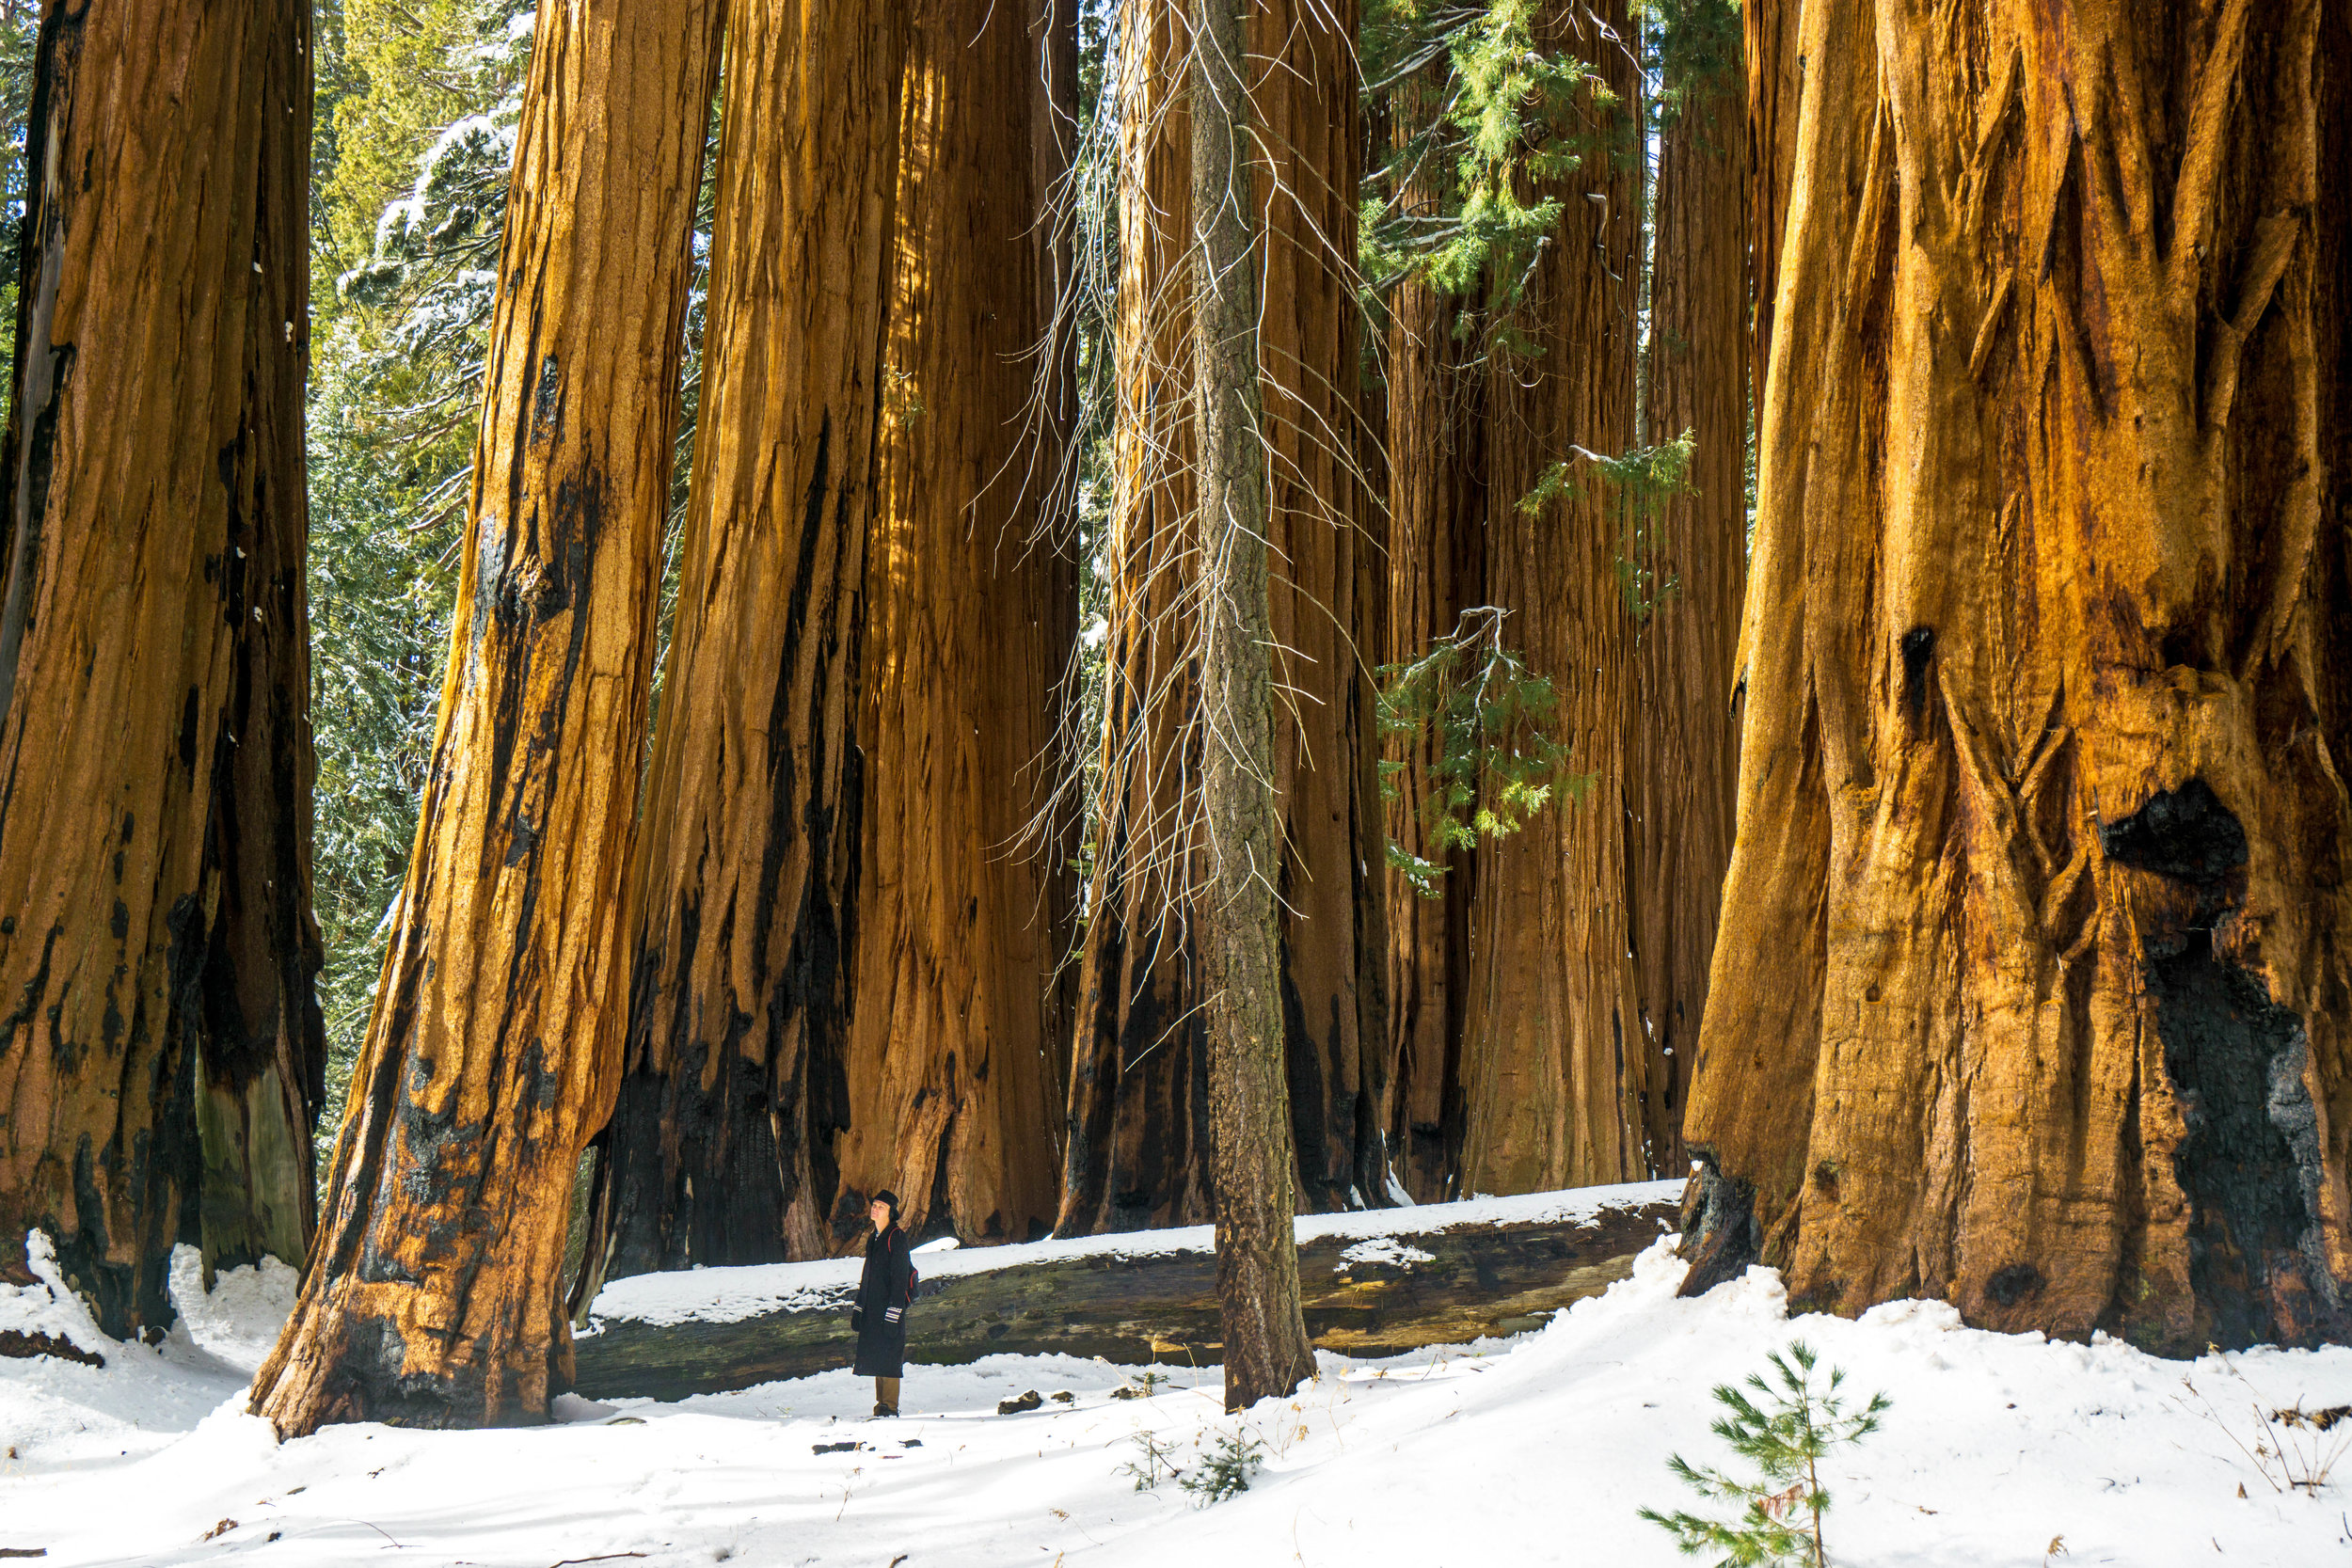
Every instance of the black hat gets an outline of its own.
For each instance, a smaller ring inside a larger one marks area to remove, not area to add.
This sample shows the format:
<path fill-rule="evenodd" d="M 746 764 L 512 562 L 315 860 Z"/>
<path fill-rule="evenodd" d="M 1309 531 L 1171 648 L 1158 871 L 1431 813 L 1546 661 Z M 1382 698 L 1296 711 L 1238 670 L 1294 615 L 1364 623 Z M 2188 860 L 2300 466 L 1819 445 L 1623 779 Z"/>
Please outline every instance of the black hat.
<path fill-rule="evenodd" d="M 896 1224 L 899 1216 L 900 1209 L 900 1201 L 895 1193 L 885 1189 L 874 1193 L 869 1202 L 878 1202 L 885 1204 L 890 1211 L 892 1222 Z"/>

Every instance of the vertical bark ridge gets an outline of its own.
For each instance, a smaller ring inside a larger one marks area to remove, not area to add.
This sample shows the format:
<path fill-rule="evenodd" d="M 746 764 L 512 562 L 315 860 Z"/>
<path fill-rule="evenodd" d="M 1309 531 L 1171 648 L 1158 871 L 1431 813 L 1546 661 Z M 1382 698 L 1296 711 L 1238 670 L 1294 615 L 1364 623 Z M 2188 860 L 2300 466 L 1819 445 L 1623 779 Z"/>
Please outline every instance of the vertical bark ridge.
<path fill-rule="evenodd" d="M 270 259 L 256 282 L 245 331 L 247 433 L 228 460 L 247 537 L 231 546 L 229 569 L 242 574 L 248 612 L 239 616 L 216 743 L 207 857 L 210 878 L 199 1076 L 194 1101 L 204 1166 L 200 1226 L 207 1268 L 249 1264 L 267 1253 L 299 1263 L 313 1233 L 317 1188 L 311 1131 L 324 1101 L 326 1043 L 312 982 L 325 958 L 311 907 L 313 754 L 310 716 L 303 388 L 308 359 L 309 211 L 312 85 L 310 14 L 270 15 L 259 53 L 263 68 L 254 252 Z"/>
<path fill-rule="evenodd" d="M 877 459 L 906 18 L 900 0 L 755 0 L 732 8 L 701 408 L 676 616 L 646 799 L 625 1073 L 599 1178 L 596 1275 L 824 1256 L 864 1222 L 859 1212 L 834 1213 L 836 1135 L 851 1124 L 845 1072 L 857 944 L 864 761 L 856 744 L 869 534 L 877 510 Z"/>
<path fill-rule="evenodd" d="M 1572 446 L 1614 454 L 1632 443 L 1637 185 L 1623 128 L 1603 131 L 1563 187 L 1562 224 L 1536 265 L 1526 315 L 1535 344 L 1530 363 L 1499 360 L 1489 373 L 1486 601 L 1513 610 L 1509 631 L 1534 672 L 1550 678 L 1561 698 L 1555 718 L 1573 769 L 1593 779 L 1581 800 L 1563 797 L 1516 834 L 1480 847 L 1472 916 L 1478 935 L 1461 1053 L 1466 1126 L 1459 1178 L 1464 1190 L 1505 1193 L 1639 1179 L 1649 1172 L 1639 1114 L 1645 1065 L 1628 894 L 1627 797 L 1633 775 L 1626 742 L 1635 686 L 1631 619 L 1619 588 L 1620 524 L 1612 498 L 1593 480 L 1531 516 L 1518 503 Z M 1629 115 L 1636 90 L 1624 6 L 1547 12 L 1546 44 L 1584 57 Z"/>
<path fill-rule="evenodd" d="M 1053 689 L 1067 660 L 1076 582 L 1069 557 L 1040 541 L 1041 510 L 1059 451 L 1033 441 L 1018 413 L 1034 390 L 1033 351 L 1047 320 L 1029 230 L 1055 168 L 1032 164 L 1029 82 L 1040 67 L 1039 41 L 992 0 L 927 0 L 915 6 L 906 66 L 878 499 L 868 579 L 867 660 L 858 734 L 866 759 L 855 979 L 844 1069 L 851 1118 L 836 1141 L 843 1198 L 862 1212 L 873 1191 L 894 1189 L 908 1230 L 993 1242 L 1029 1240 L 1049 1230 L 1057 1206 L 1063 1085 L 1057 1057 L 1054 980 L 1072 901 L 1064 845 L 1024 850 L 1023 829 L 1048 800 Z"/>
<path fill-rule="evenodd" d="M 335 1156 L 331 1208 L 291 1322 L 254 1381 L 253 1408 L 289 1436 L 348 1418 L 459 1427 L 538 1420 L 569 1380 L 572 1349 L 560 1298 L 569 1202 L 581 1148 L 611 1108 L 628 990 L 624 885 L 636 832 L 636 777 L 650 688 L 663 518 L 691 263 L 689 239 L 717 56 L 717 5 L 572 0 L 543 12 L 517 135 L 451 653 L 418 839 Z"/>
<path fill-rule="evenodd" d="M 1688 1074 L 1701 1026 L 1723 880 L 1731 847 L 1739 731 L 1732 665 L 1745 587 L 1746 198 L 1738 78 L 1685 83 L 1677 116 L 1660 135 L 1645 429 L 1652 443 L 1692 435 L 1692 493 L 1661 503 L 1645 564 L 1654 573 L 1653 609 L 1638 631 L 1633 736 L 1629 882 L 1641 994 L 1642 1130 L 1650 1171 L 1684 1170 L 1680 1128 Z"/>
<path fill-rule="evenodd" d="M 171 1317 L 165 1281 L 172 1244 L 204 1239 L 196 1085 L 209 1021 L 204 984 L 221 879 L 214 842 L 225 823 L 250 827 L 240 845 L 299 827 L 213 812 L 232 689 L 280 686 L 276 652 L 300 648 L 300 317 L 306 235 L 284 211 L 283 160 L 308 108 L 307 8 L 257 3 L 49 9 L 39 36 L 28 135 L 28 196 L 19 251 L 18 362 L 6 450 L 5 587 L 0 617 L 0 1279 L 27 1280 L 24 1237 L 40 1227 L 107 1333 L 159 1332 Z M 289 1142 L 307 1140 L 307 1119 L 264 1091 L 255 1112 Z M 219 1149 L 222 1164 L 307 1163 L 307 1147 L 264 1151 L 262 1132 L 242 1151 Z M 297 1208 L 267 1224 L 268 1242 L 299 1256 L 306 1215 Z M 299 951 L 262 963 L 256 992 L 299 978 Z M 298 885 L 286 892 L 291 940 L 304 924 Z"/>
<path fill-rule="evenodd" d="M 2344 1338 L 2352 1271 L 2346 1193 L 2345 844 L 2352 823 L 2334 760 L 2344 745 L 2344 541 L 2319 524 L 2344 499 L 2324 420 L 2343 399 L 2344 205 L 2323 200 L 2348 123 L 2342 17 L 2307 0 L 2129 9 L 2106 3 L 1998 7 L 1958 30 L 1907 0 L 1814 0 L 1804 8 L 1804 80 L 1762 429 L 1754 624 L 1740 821 L 1688 1133 L 1708 1157 L 1695 1244 L 1722 1269 L 1761 1249 L 1803 1301 L 1843 1310 L 1907 1293 L 1945 1296 L 1979 1324 L 2082 1336 L 2102 1327 L 2162 1351 Z"/>
<path fill-rule="evenodd" d="M 1358 141 L 1352 8 L 1254 3 L 1246 15 L 1251 102 L 1263 142 L 1255 171 L 1265 198 L 1263 271 L 1271 311 L 1262 325 L 1260 367 L 1272 496 L 1275 775 L 1283 813 L 1280 979 L 1300 1204 L 1323 1211 L 1385 1199 L 1385 966 L 1371 662 L 1384 605 L 1367 533 L 1371 508 L 1360 470 L 1357 317 L 1352 284 Z M 1119 474 L 1108 548 L 1114 565 L 1101 817 L 1082 952 L 1071 1080 L 1068 1160 L 1058 1227 L 1064 1234 L 1196 1222 L 1209 1218 L 1207 1060 L 1191 921 L 1172 892 L 1200 871 L 1184 839 L 1184 798 L 1200 764 L 1187 624 L 1198 581 L 1191 561 L 1193 408 L 1184 245 L 1190 218 L 1185 28 L 1172 3 L 1136 7 L 1126 21 L 1123 103 Z"/>
<path fill-rule="evenodd" d="M 1462 610 L 1486 603 L 1485 375 L 1474 347 L 1456 334 L 1471 306 L 1420 279 L 1407 279 L 1393 293 L 1388 352 L 1388 446 L 1392 454 L 1388 493 L 1388 610 L 1385 663 L 1408 663 L 1454 628 Z M 1391 1075 L 1389 1133 L 1399 1180 L 1415 1202 L 1452 1198 L 1466 1132 L 1460 1054 L 1470 986 L 1470 898 L 1476 877 L 1476 851 L 1435 845 L 1418 810 L 1430 792 L 1442 739 L 1425 730 L 1388 744 L 1387 760 L 1401 765 L 1386 812 L 1387 837 L 1407 852 L 1449 867 L 1435 897 L 1424 896 L 1400 877 L 1387 873 Z M 1408 106 L 1396 137 L 1401 150 L 1410 126 L 1434 110 L 1448 69 L 1429 67 L 1430 81 L 1400 87 Z M 1407 213 L 1435 214 L 1436 192 L 1407 187 L 1400 204 Z"/>

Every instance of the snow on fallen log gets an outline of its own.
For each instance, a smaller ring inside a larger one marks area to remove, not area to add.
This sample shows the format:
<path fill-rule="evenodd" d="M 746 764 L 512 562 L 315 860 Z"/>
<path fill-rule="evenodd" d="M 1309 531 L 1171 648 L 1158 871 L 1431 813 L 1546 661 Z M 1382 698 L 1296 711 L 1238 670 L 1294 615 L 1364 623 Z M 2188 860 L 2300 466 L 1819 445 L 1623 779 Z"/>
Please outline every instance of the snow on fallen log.
<path fill-rule="evenodd" d="M 1675 1224 L 1682 1183 L 1662 1181 L 1300 1218 L 1297 1222 L 1303 1307 L 1317 1347 L 1366 1357 L 1540 1327 L 1552 1312 L 1628 1276 L 1635 1255 Z M 1063 1354 L 1129 1362 L 1212 1363 L 1220 1359 L 1212 1227 L 1203 1226 L 982 1248 L 920 1252 L 923 1288 L 911 1318 L 910 1362 L 961 1365 L 993 1354 Z M 857 1257 L 803 1263 L 673 1272 L 613 1280 L 596 1298 L 577 1344 L 577 1392 L 593 1399 L 640 1396 L 666 1400 L 739 1388 L 849 1365 L 852 1343 L 847 1315 L 863 1260 Z"/>

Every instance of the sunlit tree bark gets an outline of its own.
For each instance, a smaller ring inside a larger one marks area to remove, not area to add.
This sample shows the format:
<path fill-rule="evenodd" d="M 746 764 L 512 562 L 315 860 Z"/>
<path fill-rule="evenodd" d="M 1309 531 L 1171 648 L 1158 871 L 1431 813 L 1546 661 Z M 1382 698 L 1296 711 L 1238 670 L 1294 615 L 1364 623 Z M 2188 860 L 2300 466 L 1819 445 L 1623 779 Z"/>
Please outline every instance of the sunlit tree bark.
<path fill-rule="evenodd" d="M 571 1192 L 582 1145 L 611 1106 L 628 993 L 623 885 L 636 832 L 636 772 L 645 724 L 694 208 L 717 54 L 717 5 L 566 0 L 543 8 L 517 135 L 459 591 L 432 768 L 379 990 L 336 1148 L 330 1205 L 294 1313 L 254 1382 L 253 1409 L 289 1436 L 341 1419 L 458 1427 L 544 1419 L 549 1396 L 568 1385 L 572 1352 L 560 1292 Z"/>
<path fill-rule="evenodd" d="M 646 797 L 625 1077 L 607 1138 L 591 1269 L 616 1275 L 679 1267 L 823 1256 L 864 1222 L 853 1205 L 835 1237 L 836 1135 L 854 1124 L 847 1077 L 866 765 L 856 747 L 869 546 L 878 515 L 878 411 L 891 394 L 884 359 L 906 16 L 899 0 L 748 0 L 731 9 L 704 375 L 676 616 Z"/>
<path fill-rule="evenodd" d="M 0 1278 L 25 1281 L 24 1235 L 39 1227 L 108 1333 L 159 1330 L 171 1317 L 165 1278 L 174 1242 L 204 1242 L 232 1261 L 268 1249 L 299 1259 L 309 1227 L 309 1111 L 316 1087 L 318 1032 L 308 991 L 317 952 L 308 912 L 301 422 L 310 76 L 308 8 L 255 3 L 47 8 L 40 28 L 28 133 L 27 208 L 19 247 L 18 359 L 5 457 L 5 597 L 0 599 Z"/>
<path fill-rule="evenodd" d="M 1024 827 L 1050 805 L 1054 701 L 1075 626 L 1075 574 L 1070 557 L 1040 533 L 1059 472 L 1066 388 L 1039 384 L 1035 352 L 1053 303 L 1031 233 L 1057 166 L 1031 155 L 1033 135 L 1067 148 L 1075 127 L 1038 117 L 1030 88 L 1059 54 L 1057 35 L 1033 36 L 995 0 L 924 0 L 915 6 L 906 65 L 877 513 L 867 578 L 870 599 L 859 731 L 866 780 L 853 995 L 844 1069 L 850 1117 L 836 1144 L 843 1196 L 858 1213 L 880 1188 L 900 1195 L 906 1227 L 979 1241 L 1026 1240 L 1050 1228 L 1058 1200 L 1063 1099 L 1056 969 L 1070 938 L 1069 844 L 1024 844 Z"/>
<path fill-rule="evenodd" d="M 2352 135 L 2352 42 L 2343 10 L 2312 3 L 1998 6 L 1961 26 L 1907 0 L 1810 0 L 1802 12 L 1804 83 L 1763 419 L 1740 824 L 1687 1134 L 1708 1166 L 1693 1186 L 1691 1290 L 1760 1257 L 1784 1268 L 1794 1300 L 1845 1311 L 1906 1294 L 1949 1298 L 1972 1323 L 2084 1336 L 2100 1327 L 2164 1351 L 2344 1338 L 2352 1270 L 2345 1179 L 2352 1075 L 2347 1069 L 2346 713 L 2344 484 L 2345 145 Z"/>

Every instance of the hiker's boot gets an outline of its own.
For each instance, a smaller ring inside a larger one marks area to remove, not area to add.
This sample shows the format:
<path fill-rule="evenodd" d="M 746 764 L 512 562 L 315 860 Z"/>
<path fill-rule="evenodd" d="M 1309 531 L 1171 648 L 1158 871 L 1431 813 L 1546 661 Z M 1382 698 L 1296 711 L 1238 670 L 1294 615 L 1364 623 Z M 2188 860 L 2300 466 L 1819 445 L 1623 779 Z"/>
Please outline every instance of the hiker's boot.
<path fill-rule="evenodd" d="M 898 1413 L 894 1407 L 879 1402 L 873 1407 L 872 1415 L 873 1418 L 895 1418 Z"/>

